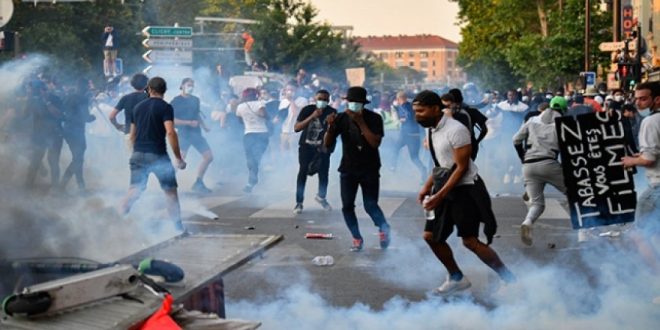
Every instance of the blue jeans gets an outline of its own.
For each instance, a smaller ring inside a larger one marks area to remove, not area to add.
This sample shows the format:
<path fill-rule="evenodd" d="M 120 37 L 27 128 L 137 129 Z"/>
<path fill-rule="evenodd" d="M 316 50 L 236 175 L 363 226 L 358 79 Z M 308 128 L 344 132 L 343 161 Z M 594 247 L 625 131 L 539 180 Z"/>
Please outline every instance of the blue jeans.
<path fill-rule="evenodd" d="M 647 233 L 660 233 L 660 184 L 655 186 L 651 185 L 639 196 L 636 211 L 636 226 Z"/>
<path fill-rule="evenodd" d="M 138 187 L 142 190 L 146 189 L 149 174 L 154 173 L 158 180 L 162 189 L 165 190 L 172 190 L 177 188 L 177 184 L 176 180 L 175 171 L 168 155 L 134 151 L 131 156 L 129 161 L 130 167 L 130 185 L 133 186 Z"/>
<path fill-rule="evenodd" d="M 379 192 L 379 173 L 376 171 L 373 172 L 357 173 L 340 173 L 340 185 L 342 204 L 342 212 L 346 223 L 354 239 L 362 239 L 358 225 L 357 217 L 355 211 L 355 200 L 359 186 L 362 190 L 363 202 L 365 210 L 369 215 L 376 226 L 383 232 L 389 231 L 389 226 L 381 209 L 378 204 Z"/>
<path fill-rule="evenodd" d="M 269 139 L 268 133 L 249 133 L 244 135 L 243 141 L 244 143 L 244 148 L 247 164 L 249 174 L 248 183 L 249 186 L 257 185 L 260 162 L 267 148 Z"/>
<path fill-rule="evenodd" d="M 308 174 L 309 165 L 317 154 L 321 158 L 320 166 L 318 170 L 318 177 L 319 181 L 318 196 L 321 198 L 325 199 L 327 194 L 329 168 L 330 158 L 330 154 L 321 152 L 317 150 L 317 147 L 303 145 L 299 147 L 299 171 L 297 177 L 296 203 L 303 203 L 305 187 Z"/>

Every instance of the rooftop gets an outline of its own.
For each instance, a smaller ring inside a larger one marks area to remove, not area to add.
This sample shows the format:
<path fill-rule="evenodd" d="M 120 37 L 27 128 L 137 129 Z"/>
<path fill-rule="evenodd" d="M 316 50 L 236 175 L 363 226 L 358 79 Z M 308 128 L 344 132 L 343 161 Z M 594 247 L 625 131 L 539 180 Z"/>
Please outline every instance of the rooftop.
<path fill-rule="evenodd" d="M 436 35 L 429 35 L 425 34 L 410 36 L 403 35 L 395 36 L 377 36 L 357 37 L 356 42 L 361 45 L 364 50 L 368 51 L 394 49 L 422 49 L 447 48 L 458 49 L 458 44 L 457 43 Z"/>

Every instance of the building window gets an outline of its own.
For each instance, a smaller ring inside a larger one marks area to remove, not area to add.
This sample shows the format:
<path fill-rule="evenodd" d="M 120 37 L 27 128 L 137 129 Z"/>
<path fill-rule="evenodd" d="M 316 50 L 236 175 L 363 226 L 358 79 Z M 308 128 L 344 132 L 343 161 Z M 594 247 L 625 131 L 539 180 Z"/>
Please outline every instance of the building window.
<path fill-rule="evenodd" d="M 435 67 L 436 66 L 436 62 L 434 59 L 432 62 L 432 66 Z"/>
<path fill-rule="evenodd" d="M 404 65 L 404 63 L 402 59 L 398 59 L 395 61 L 395 65 L 397 68 L 405 66 Z"/>
<path fill-rule="evenodd" d="M 428 61 L 421 61 L 420 63 L 420 67 L 423 68 L 428 68 Z"/>
<path fill-rule="evenodd" d="M 436 75 L 436 71 L 434 70 L 432 70 L 432 76 L 435 77 Z"/>
<path fill-rule="evenodd" d="M 380 53 L 380 58 L 383 59 L 387 59 L 388 57 L 388 53 L 384 52 L 382 53 Z"/>
<path fill-rule="evenodd" d="M 414 67 L 414 61 L 409 61 L 409 67 Z"/>
<path fill-rule="evenodd" d="M 409 57 L 414 57 L 415 56 L 415 52 L 411 51 L 409 51 L 408 54 Z"/>
<path fill-rule="evenodd" d="M 428 54 L 429 56 L 428 52 L 424 51 L 422 52 L 420 52 L 420 58 L 428 58 Z"/>
<path fill-rule="evenodd" d="M 395 55 L 396 58 L 402 58 L 403 56 L 403 52 L 396 52 Z"/>

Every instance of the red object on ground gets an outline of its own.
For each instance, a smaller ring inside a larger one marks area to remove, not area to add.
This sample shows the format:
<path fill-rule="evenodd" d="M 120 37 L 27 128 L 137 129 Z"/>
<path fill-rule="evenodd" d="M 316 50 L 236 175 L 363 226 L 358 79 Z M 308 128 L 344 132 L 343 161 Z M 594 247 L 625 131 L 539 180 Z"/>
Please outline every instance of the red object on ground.
<path fill-rule="evenodd" d="M 174 321 L 169 315 L 172 309 L 173 298 L 170 294 L 166 294 L 165 298 L 161 306 L 145 323 L 139 330 L 182 330 L 182 328 L 177 324 Z"/>
<path fill-rule="evenodd" d="M 333 234 L 331 233 L 306 233 L 305 236 L 305 238 L 310 239 L 331 239 L 333 238 Z"/>

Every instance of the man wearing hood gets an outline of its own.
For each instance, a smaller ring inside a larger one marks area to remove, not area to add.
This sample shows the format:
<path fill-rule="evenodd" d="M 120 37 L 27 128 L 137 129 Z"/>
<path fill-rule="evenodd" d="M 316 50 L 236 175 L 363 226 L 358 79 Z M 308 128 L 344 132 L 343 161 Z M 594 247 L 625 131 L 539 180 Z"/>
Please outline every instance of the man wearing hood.
<path fill-rule="evenodd" d="M 555 118 L 562 116 L 561 112 L 567 110 L 567 102 L 563 96 L 555 96 L 550 103 L 550 108 L 542 111 L 539 116 L 533 117 L 526 122 L 513 137 L 514 146 L 523 164 L 523 174 L 526 193 L 529 198 L 529 205 L 526 217 L 521 226 L 521 241 L 527 245 L 532 245 L 532 226 L 545 209 L 544 190 L 546 184 L 551 184 L 565 195 L 566 189 L 563 178 L 562 167 L 557 159 L 559 152 L 559 146 L 555 126 Z"/>

